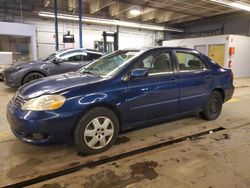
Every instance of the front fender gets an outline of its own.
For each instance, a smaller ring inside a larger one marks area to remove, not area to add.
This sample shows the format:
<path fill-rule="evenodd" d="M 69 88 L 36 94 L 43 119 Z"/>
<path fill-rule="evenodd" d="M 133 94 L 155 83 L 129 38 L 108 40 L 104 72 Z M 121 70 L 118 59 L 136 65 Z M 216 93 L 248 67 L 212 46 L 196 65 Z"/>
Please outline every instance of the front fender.
<path fill-rule="evenodd" d="M 78 100 L 79 104 L 84 105 L 90 105 L 98 102 L 105 101 L 106 101 L 107 97 L 108 97 L 107 94 L 103 93 L 91 93 L 93 94 L 89 94 L 82 97 Z"/>

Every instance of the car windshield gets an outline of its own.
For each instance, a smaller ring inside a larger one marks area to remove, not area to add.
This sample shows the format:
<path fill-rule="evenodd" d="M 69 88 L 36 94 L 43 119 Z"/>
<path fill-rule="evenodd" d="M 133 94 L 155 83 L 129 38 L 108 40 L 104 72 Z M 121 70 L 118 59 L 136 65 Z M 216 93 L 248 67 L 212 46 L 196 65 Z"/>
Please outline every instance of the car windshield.
<path fill-rule="evenodd" d="M 122 68 L 125 63 L 133 57 L 138 54 L 139 50 L 119 50 L 104 56 L 101 58 L 88 65 L 79 71 L 83 74 L 86 73 L 103 76 L 110 76 L 115 74 Z"/>

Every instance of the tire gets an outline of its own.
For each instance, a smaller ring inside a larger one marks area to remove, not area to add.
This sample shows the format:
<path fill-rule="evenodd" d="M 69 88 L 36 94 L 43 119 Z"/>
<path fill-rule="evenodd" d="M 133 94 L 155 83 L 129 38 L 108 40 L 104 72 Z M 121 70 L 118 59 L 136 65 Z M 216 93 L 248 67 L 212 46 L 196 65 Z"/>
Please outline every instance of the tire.
<path fill-rule="evenodd" d="M 23 81 L 23 85 L 37 79 L 39 79 L 44 77 L 44 75 L 38 72 L 33 72 L 28 74 L 24 77 Z"/>
<path fill-rule="evenodd" d="M 119 133 L 119 121 L 115 113 L 108 109 L 103 107 L 96 107 L 94 108 L 89 110 L 82 118 L 77 125 L 74 131 L 74 142 L 76 150 L 80 153 L 91 154 L 95 154 L 100 153 L 110 148 L 114 143 Z"/>
<path fill-rule="evenodd" d="M 222 108 L 222 106 L 223 102 L 221 94 L 217 91 L 213 91 L 210 96 L 207 102 L 205 103 L 203 111 L 200 114 L 201 117 L 206 120 L 213 120 L 217 119 L 221 112 Z"/>

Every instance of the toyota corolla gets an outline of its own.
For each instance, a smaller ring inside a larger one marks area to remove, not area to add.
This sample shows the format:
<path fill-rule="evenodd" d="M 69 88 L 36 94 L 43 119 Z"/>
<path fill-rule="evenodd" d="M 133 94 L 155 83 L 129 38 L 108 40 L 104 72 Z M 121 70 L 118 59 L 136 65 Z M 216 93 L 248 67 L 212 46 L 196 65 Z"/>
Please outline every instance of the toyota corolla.
<path fill-rule="evenodd" d="M 139 126 L 161 122 L 171 118 L 193 113 L 199 113 L 201 117 L 207 120 L 215 120 L 221 112 L 223 103 L 230 99 L 234 91 L 232 70 L 221 67 L 206 56 L 195 50 L 183 48 L 158 47 L 139 50 L 120 50 L 107 55 L 91 63 L 79 71 L 40 79 L 19 88 L 16 94 L 9 103 L 7 109 L 7 118 L 11 126 L 12 131 L 16 137 L 23 141 L 35 144 L 41 144 L 62 141 L 74 140 L 76 151 L 84 153 L 97 153 L 105 151 L 113 145 L 120 132 Z"/>

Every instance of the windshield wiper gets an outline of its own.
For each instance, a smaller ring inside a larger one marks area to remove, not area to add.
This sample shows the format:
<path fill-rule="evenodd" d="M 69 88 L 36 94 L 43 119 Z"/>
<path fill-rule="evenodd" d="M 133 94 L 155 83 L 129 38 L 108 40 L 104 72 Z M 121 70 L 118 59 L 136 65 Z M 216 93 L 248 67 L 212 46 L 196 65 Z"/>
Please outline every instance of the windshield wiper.
<path fill-rule="evenodd" d="M 90 74 L 95 76 L 102 77 L 101 75 L 90 71 L 84 70 L 86 71 L 82 71 L 81 74 L 85 73 Z"/>

